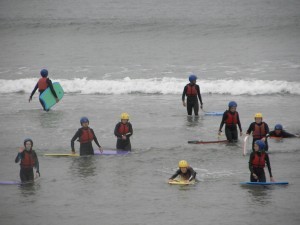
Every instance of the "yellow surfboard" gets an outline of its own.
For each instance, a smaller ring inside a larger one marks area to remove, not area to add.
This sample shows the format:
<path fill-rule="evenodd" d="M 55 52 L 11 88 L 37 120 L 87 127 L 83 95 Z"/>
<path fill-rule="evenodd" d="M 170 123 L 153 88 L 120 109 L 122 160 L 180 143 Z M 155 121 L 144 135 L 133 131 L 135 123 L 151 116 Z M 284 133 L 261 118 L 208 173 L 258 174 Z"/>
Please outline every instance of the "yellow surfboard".
<path fill-rule="evenodd" d="M 174 179 L 176 180 L 168 181 L 168 184 L 175 185 L 192 185 L 196 183 L 196 181 L 194 180 L 190 181 L 182 180 L 178 180 Z"/>

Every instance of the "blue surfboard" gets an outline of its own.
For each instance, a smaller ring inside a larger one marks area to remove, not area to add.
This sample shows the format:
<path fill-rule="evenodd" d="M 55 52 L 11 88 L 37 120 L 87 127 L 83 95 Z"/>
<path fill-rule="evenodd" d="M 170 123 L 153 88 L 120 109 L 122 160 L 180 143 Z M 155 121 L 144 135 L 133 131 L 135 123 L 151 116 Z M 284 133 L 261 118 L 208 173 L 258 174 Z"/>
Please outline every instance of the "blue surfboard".
<path fill-rule="evenodd" d="M 268 185 L 287 185 L 290 183 L 286 182 L 240 182 L 241 185 L 251 185 L 253 186 L 258 185 L 256 186 L 263 185 L 261 186 Z"/>
<path fill-rule="evenodd" d="M 53 106 L 56 104 L 56 100 L 51 91 L 50 87 L 49 87 L 39 96 L 40 100 L 44 103 L 45 109 L 48 110 Z M 53 87 L 59 100 L 61 100 L 64 95 L 64 93 L 63 89 L 59 83 L 58 82 L 54 82 L 53 85 Z"/>
<path fill-rule="evenodd" d="M 210 116 L 220 116 L 224 114 L 224 112 L 206 112 L 203 114 Z"/>

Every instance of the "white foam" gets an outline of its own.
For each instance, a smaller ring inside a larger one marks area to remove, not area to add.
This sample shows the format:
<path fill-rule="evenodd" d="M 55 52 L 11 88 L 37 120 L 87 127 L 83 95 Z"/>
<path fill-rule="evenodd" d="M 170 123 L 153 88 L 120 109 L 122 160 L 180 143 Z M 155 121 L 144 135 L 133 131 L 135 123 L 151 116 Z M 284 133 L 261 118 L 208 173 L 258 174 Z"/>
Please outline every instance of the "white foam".
<path fill-rule="evenodd" d="M 136 93 L 151 94 L 182 94 L 183 88 L 187 83 L 186 79 L 171 78 L 167 77 L 161 78 L 137 79 L 133 79 L 127 77 L 117 80 L 111 80 L 107 79 L 101 80 L 89 80 L 86 78 L 75 78 L 70 80 L 64 79 L 53 80 L 53 82 L 60 82 L 66 93 L 95 94 L 132 94 Z M 285 94 L 300 95 L 300 82 L 293 82 L 274 80 L 241 80 L 219 79 L 217 80 L 201 80 L 197 83 L 200 85 L 201 93 L 225 94 L 234 95 L 257 95 L 280 94 Z M 0 93 L 12 93 L 21 92 L 30 93 L 36 84 L 37 80 L 36 78 L 26 78 L 28 79 L 8 80 L 0 79 L 0 84 L 1 86 Z"/>

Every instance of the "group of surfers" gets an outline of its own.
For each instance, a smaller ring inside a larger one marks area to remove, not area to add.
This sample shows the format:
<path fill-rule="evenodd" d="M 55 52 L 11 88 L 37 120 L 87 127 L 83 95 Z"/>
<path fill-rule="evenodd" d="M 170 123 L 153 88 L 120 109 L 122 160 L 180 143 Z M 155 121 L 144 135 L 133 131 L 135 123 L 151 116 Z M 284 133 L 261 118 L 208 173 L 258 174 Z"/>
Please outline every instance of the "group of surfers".
<path fill-rule="evenodd" d="M 266 151 L 268 150 L 267 137 L 296 137 L 298 136 L 286 132 L 280 124 L 276 124 L 274 131 L 269 132 L 269 127 L 262 119 L 262 113 L 255 113 L 255 122 L 251 123 L 247 131 L 247 135 L 252 134 L 253 138 L 252 147 L 253 151 L 250 155 L 249 162 L 250 178 L 251 182 L 266 182 L 264 170 L 265 165 L 267 164 L 270 176 L 270 180 L 274 181 L 271 170 L 270 160 Z M 34 172 L 33 168 L 36 168 L 36 172 L 40 177 L 39 164 L 36 152 L 32 148 L 34 142 L 30 139 L 24 139 L 24 147 L 21 148 L 15 160 L 16 163 L 20 162 L 20 178 L 23 183 L 34 179 Z M 80 155 L 94 155 L 94 150 L 91 144 L 93 140 L 101 152 L 103 151 L 92 128 L 89 127 L 89 119 L 83 116 L 80 120 L 81 127 L 77 131 L 71 140 L 71 150 L 74 155 L 75 151 L 74 143 L 76 139 L 80 142 Z M 228 105 L 228 109 L 224 112 L 218 133 L 222 133 L 222 128 L 225 123 L 225 134 L 229 142 L 236 142 L 238 138 L 237 126 L 242 136 L 242 130 L 238 112 L 236 111 L 237 103 L 231 100 Z M 197 76 L 190 74 L 189 79 L 190 83 L 185 86 L 183 91 L 182 98 L 183 106 L 187 107 L 187 111 L 188 115 L 192 115 L 193 109 L 195 116 L 198 116 L 199 107 L 198 100 L 199 98 L 201 110 L 203 106 L 199 85 L 196 84 Z M 130 137 L 133 133 L 133 129 L 129 119 L 128 113 L 121 113 L 121 121 L 117 123 L 114 130 L 114 134 L 117 138 L 116 148 L 119 150 L 131 151 Z M 196 179 L 196 173 L 186 160 L 181 160 L 178 164 L 179 169 L 168 179 L 171 181 L 178 177 L 186 182 L 190 182 Z M 52 81 L 48 77 L 48 71 L 44 68 L 40 73 L 41 77 L 34 88 L 30 96 L 29 103 L 37 89 L 40 95 L 49 87 L 57 102 L 59 101 L 52 85 Z M 45 106 L 41 100 L 40 103 L 45 111 Z M 187 104 L 185 101 L 185 96 L 187 96 Z"/>

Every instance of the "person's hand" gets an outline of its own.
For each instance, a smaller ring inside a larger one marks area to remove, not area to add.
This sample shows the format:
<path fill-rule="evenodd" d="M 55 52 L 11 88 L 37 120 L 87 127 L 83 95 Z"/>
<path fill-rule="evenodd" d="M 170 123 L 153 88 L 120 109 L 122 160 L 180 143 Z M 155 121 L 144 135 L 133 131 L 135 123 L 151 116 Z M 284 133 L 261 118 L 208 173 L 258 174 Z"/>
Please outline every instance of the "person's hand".
<path fill-rule="evenodd" d="M 38 174 L 38 178 L 39 176 L 40 178 L 40 172 L 38 171 L 36 171 L 36 175 Z M 37 177 L 37 176 L 36 176 L 36 177 Z"/>
<path fill-rule="evenodd" d="M 58 97 L 57 99 L 56 97 L 56 103 L 60 102 L 59 101 Z"/>
<path fill-rule="evenodd" d="M 98 148 L 101 153 L 103 153 L 103 149 L 104 148 L 100 147 Z"/>
<path fill-rule="evenodd" d="M 270 177 L 270 181 L 272 182 L 276 182 L 275 181 L 273 177 Z"/>
<path fill-rule="evenodd" d="M 127 139 L 126 135 L 122 135 L 122 140 L 126 140 Z"/>
<path fill-rule="evenodd" d="M 30 95 L 29 99 L 29 103 L 32 99 L 32 98 Z"/>
<path fill-rule="evenodd" d="M 186 107 L 186 104 L 184 100 L 183 102 L 182 102 L 184 107 Z"/>
<path fill-rule="evenodd" d="M 220 136 L 222 132 L 223 131 L 218 131 L 218 136 Z"/>
<path fill-rule="evenodd" d="M 240 133 L 240 136 L 244 135 L 243 134 L 242 130 Z"/>
<path fill-rule="evenodd" d="M 74 150 L 71 150 L 72 154 L 75 154 L 75 149 L 74 151 L 72 151 Z"/>
<path fill-rule="evenodd" d="M 25 148 L 24 147 L 20 147 L 19 152 L 20 153 L 22 153 L 23 152 Z"/>
<path fill-rule="evenodd" d="M 265 142 L 266 140 L 265 136 L 264 138 L 261 139 L 261 141 Z"/>
<path fill-rule="evenodd" d="M 257 175 L 254 173 L 252 174 L 255 179 L 258 179 Z"/>
<path fill-rule="evenodd" d="M 203 109 L 203 104 L 201 104 L 200 108 Z"/>

